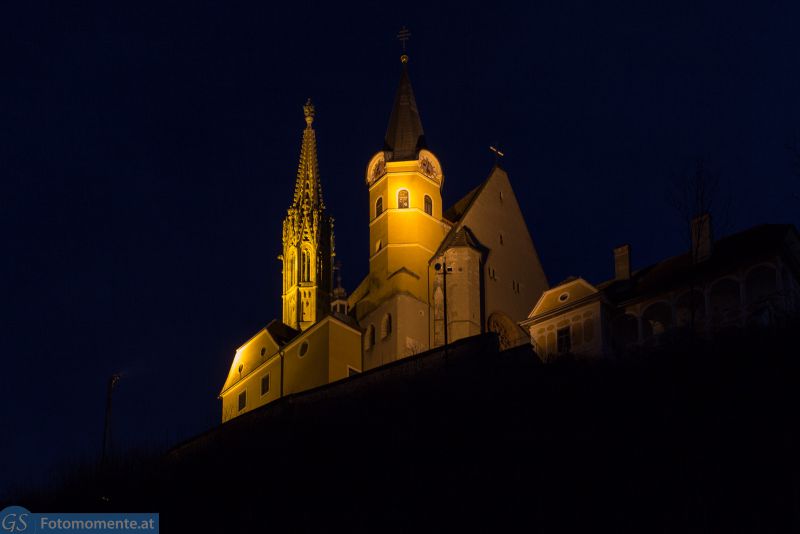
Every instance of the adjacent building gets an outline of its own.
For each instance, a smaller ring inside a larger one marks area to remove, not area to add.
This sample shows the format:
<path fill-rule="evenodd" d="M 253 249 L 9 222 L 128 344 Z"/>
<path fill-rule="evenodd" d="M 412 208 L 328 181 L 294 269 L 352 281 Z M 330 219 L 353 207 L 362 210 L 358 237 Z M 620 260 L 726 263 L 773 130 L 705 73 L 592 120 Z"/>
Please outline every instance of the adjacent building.
<path fill-rule="evenodd" d="M 668 336 L 690 331 L 703 336 L 715 335 L 727 329 L 740 329 L 749 325 L 775 325 L 800 311 L 800 236 L 793 225 L 761 225 L 716 241 L 712 240 L 710 216 L 704 215 L 694 220 L 691 233 L 693 239 L 689 252 L 635 271 L 631 271 L 631 248 L 626 245 L 614 249 L 615 278 L 595 285 L 581 278 L 571 278 L 544 292 L 522 325 L 528 332 L 537 353 L 546 358 L 565 353 L 592 355 L 606 355 L 623 352 L 632 348 L 659 344 Z"/>

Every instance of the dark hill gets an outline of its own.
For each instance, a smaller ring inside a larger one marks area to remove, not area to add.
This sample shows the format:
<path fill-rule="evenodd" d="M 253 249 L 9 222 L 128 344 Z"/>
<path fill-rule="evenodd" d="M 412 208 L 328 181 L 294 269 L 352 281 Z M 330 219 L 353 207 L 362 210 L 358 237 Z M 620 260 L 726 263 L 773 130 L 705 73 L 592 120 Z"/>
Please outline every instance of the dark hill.
<path fill-rule="evenodd" d="M 491 335 L 462 340 L 447 351 L 432 351 L 348 380 L 285 399 L 245 415 L 177 447 L 159 459 L 125 463 L 103 478 L 92 478 L 22 503 L 33 510 L 159 511 L 164 532 L 365 531 L 380 532 L 437 530 L 629 532 L 797 531 L 800 524 L 800 446 L 797 411 L 800 392 L 794 329 L 740 333 L 714 344 L 691 339 L 616 361 L 562 360 L 542 366 L 528 346 L 500 353 Z"/>

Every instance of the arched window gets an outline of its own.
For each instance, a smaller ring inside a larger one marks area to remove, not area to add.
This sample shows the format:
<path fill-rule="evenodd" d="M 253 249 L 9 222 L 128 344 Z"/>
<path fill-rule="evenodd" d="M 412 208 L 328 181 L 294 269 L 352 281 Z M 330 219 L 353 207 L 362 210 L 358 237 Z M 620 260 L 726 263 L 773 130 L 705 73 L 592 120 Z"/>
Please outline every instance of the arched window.
<path fill-rule="evenodd" d="M 711 288 L 709 295 L 709 312 L 713 326 L 717 327 L 721 327 L 736 323 L 740 317 L 740 286 L 738 281 L 728 278 L 724 278 L 714 283 Z"/>
<path fill-rule="evenodd" d="M 642 334 L 645 341 L 649 338 L 656 337 L 664 333 L 672 325 L 671 310 L 668 304 L 664 302 L 660 302 L 651 305 L 646 309 L 642 315 Z"/>
<path fill-rule="evenodd" d="M 311 255 L 309 250 L 303 249 L 301 256 L 301 281 L 306 282 L 311 280 Z"/>
<path fill-rule="evenodd" d="M 409 207 L 409 194 L 407 190 L 403 189 L 398 192 L 398 209 L 405 209 Z"/>
<path fill-rule="evenodd" d="M 701 329 L 705 323 L 705 299 L 703 293 L 697 289 L 683 294 L 677 299 L 675 304 L 676 316 L 675 318 L 677 326 L 686 328 Z"/>
<path fill-rule="evenodd" d="M 522 332 L 516 324 L 504 312 L 494 312 L 489 317 L 487 322 L 488 330 L 498 334 L 499 340 L 500 350 L 505 350 L 520 344 L 521 338 L 520 333 Z"/>
<path fill-rule="evenodd" d="M 383 201 L 382 197 L 380 197 L 376 200 L 375 209 L 375 216 L 376 218 L 382 214 L 383 210 Z"/>
<path fill-rule="evenodd" d="M 391 314 L 386 314 L 383 318 L 381 325 L 381 340 L 387 337 L 391 334 L 392 330 L 392 319 Z"/>
<path fill-rule="evenodd" d="M 777 272 L 773 267 L 769 266 L 761 265 L 750 271 L 747 275 L 745 283 L 745 291 L 747 299 L 747 303 L 752 306 L 758 306 L 763 304 L 777 294 Z"/>
<path fill-rule="evenodd" d="M 296 258 L 293 249 L 289 254 L 289 258 L 287 264 L 287 268 L 288 270 L 286 278 L 289 287 L 296 283 Z"/>
<path fill-rule="evenodd" d="M 424 197 L 424 210 L 426 214 L 431 215 L 432 215 L 432 200 L 430 196 L 426 195 Z"/>
<path fill-rule="evenodd" d="M 367 328 L 364 339 L 365 350 L 369 350 L 374 346 L 375 342 L 375 329 L 373 325 L 369 325 Z"/>

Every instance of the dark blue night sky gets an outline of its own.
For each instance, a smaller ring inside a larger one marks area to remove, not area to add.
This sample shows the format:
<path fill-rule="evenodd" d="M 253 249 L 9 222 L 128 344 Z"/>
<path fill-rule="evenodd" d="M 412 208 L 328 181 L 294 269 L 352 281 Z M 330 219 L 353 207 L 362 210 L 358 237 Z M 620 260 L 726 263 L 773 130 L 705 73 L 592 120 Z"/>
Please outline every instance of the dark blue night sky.
<path fill-rule="evenodd" d="M 719 175 L 729 206 L 723 234 L 765 222 L 800 224 L 800 184 L 787 145 L 800 136 L 800 7 L 786 0 L 733 8 L 732 3 L 671 2 L 658 8 L 649 3 L 557 2 L 557 6 L 458 2 L 448 6 L 373 3 L 357 7 L 277 6 L 261 2 L 243 8 L 220 2 L 83 4 L 22 2 L 0 8 L 0 198 L 3 393 L 0 487 L 48 482 L 55 466 L 96 459 L 100 452 L 106 379 L 113 371 L 124 373 L 115 395 L 114 436 L 117 449 L 166 447 L 219 423 L 218 394 L 235 348 L 280 312 L 280 224 L 291 199 L 304 123 L 301 105 L 312 96 L 325 201 L 336 220 L 337 249 L 347 289 L 352 290 L 368 270 L 366 163 L 381 146 L 400 70 L 397 30 L 410 27 L 410 73 L 428 144 L 444 165 L 444 200 L 449 205 L 486 178 L 495 159 L 487 147 L 498 142 L 506 155 L 504 161 L 551 284 L 575 274 L 597 283 L 612 276 L 612 247 L 629 241 L 635 269 L 683 251 L 684 226 L 665 197 L 671 183 L 700 157 Z"/>

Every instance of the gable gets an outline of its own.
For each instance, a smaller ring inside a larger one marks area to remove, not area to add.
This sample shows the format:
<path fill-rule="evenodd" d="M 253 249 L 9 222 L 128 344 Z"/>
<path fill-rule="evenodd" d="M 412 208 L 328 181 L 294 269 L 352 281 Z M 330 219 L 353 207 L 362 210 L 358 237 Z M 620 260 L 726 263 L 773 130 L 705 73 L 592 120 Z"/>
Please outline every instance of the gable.
<path fill-rule="evenodd" d="M 486 261 L 486 316 L 496 311 L 503 311 L 515 321 L 521 321 L 527 317 L 531 302 L 536 302 L 549 285 L 528 228 L 507 174 L 502 168 L 495 166 L 486 181 L 469 195 L 470 199 L 453 231 L 468 227 L 478 242 L 489 249 Z"/>
<path fill-rule="evenodd" d="M 531 318 L 562 308 L 567 307 L 583 299 L 599 293 L 598 289 L 593 286 L 581 278 L 564 283 L 544 292 L 539 300 L 527 318 Z"/>
<path fill-rule="evenodd" d="M 279 345 L 270 333 L 267 328 L 263 328 L 236 350 L 228 375 L 221 392 L 226 391 L 278 352 Z M 239 371 L 240 364 L 242 366 L 241 373 Z"/>

